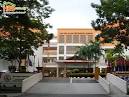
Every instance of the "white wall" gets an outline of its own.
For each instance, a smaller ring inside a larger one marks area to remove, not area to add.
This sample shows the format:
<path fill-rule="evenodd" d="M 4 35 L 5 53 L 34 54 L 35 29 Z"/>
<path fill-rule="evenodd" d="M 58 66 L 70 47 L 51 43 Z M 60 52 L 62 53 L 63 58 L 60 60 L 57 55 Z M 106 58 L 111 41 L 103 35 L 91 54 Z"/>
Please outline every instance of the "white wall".
<path fill-rule="evenodd" d="M 105 58 L 102 56 L 101 56 L 98 63 L 97 62 L 97 67 L 102 68 L 106 68 L 107 66 L 107 64 L 105 62 Z"/>
<path fill-rule="evenodd" d="M 41 46 L 36 50 L 34 50 L 35 59 L 34 61 L 34 56 L 31 56 L 31 59 L 35 66 L 36 67 L 38 67 L 39 64 L 39 67 L 42 67 L 42 60 L 43 50 L 43 46 Z"/>
<path fill-rule="evenodd" d="M 28 90 L 30 88 L 35 84 L 39 82 L 42 78 L 42 73 L 39 73 L 35 74 L 27 78 L 22 81 L 22 92 L 24 92 Z"/>
<path fill-rule="evenodd" d="M 123 92 L 127 94 L 127 82 L 120 78 L 112 74 L 108 73 L 107 76 L 107 80 L 112 84 L 122 91 Z"/>
<path fill-rule="evenodd" d="M 129 50 L 126 49 L 124 51 L 126 56 L 128 56 L 129 56 Z M 127 48 L 129 49 L 129 47 Z M 128 58 L 129 58 L 129 57 L 128 57 Z"/>
<path fill-rule="evenodd" d="M 8 70 L 8 66 L 10 65 L 9 62 L 4 60 L 0 59 L 0 71 L 1 73 L 4 69 L 5 71 Z"/>

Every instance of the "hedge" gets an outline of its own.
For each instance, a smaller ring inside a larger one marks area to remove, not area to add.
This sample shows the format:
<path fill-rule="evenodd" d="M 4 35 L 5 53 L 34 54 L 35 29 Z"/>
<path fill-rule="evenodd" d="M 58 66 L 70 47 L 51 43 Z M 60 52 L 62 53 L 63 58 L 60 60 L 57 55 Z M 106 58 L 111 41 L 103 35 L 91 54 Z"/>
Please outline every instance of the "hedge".
<path fill-rule="evenodd" d="M 68 75 L 70 76 L 68 77 L 94 77 L 94 73 L 72 73 Z"/>

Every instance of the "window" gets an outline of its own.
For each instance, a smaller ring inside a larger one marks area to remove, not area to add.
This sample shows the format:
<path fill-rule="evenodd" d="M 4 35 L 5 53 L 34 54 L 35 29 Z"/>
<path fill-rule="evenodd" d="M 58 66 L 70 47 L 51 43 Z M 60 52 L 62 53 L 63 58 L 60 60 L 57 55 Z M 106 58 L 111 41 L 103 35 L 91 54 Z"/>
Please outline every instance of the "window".
<path fill-rule="evenodd" d="M 61 57 L 60 55 L 59 60 L 64 60 L 64 57 Z"/>
<path fill-rule="evenodd" d="M 52 57 L 48 58 L 49 57 L 44 57 L 43 59 L 43 63 L 52 63 L 56 61 L 56 57 Z"/>
<path fill-rule="evenodd" d="M 43 59 L 43 63 L 48 63 L 49 61 L 47 57 L 44 57 Z"/>
<path fill-rule="evenodd" d="M 86 43 L 86 36 L 84 35 L 80 35 L 80 43 Z"/>
<path fill-rule="evenodd" d="M 70 56 L 66 56 L 66 59 L 69 59 L 70 57 Z M 71 56 L 71 57 L 72 57 L 73 56 Z"/>
<path fill-rule="evenodd" d="M 59 35 L 59 43 L 64 43 L 65 42 L 64 39 L 64 35 Z"/>
<path fill-rule="evenodd" d="M 59 54 L 64 54 L 64 46 L 59 46 Z"/>
<path fill-rule="evenodd" d="M 66 35 L 66 43 L 72 43 L 72 35 Z"/>
<path fill-rule="evenodd" d="M 73 35 L 73 43 L 79 43 L 79 35 Z"/>
<path fill-rule="evenodd" d="M 93 35 L 88 35 L 88 42 L 92 41 L 93 39 Z"/>
<path fill-rule="evenodd" d="M 75 54 L 78 48 L 77 46 L 67 46 L 66 49 L 66 54 Z"/>
<path fill-rule="evenodd" d="M 56 61 L 56 58 L 55 57 L 51 57 L 50 59 L 50 63 L 52 63 Z"/>

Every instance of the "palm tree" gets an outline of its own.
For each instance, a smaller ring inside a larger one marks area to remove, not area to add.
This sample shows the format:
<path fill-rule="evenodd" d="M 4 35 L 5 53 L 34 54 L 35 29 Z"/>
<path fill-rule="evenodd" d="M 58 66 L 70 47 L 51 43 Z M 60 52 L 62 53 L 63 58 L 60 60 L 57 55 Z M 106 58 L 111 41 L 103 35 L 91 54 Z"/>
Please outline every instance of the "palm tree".
<path fill-rule="evenodd" d="M 105 59 L 106 59 L 109 66 L 110 68 L 111 66 L 114 72 L 115 70 L 116 63 L 115 59 L 116 61 L 116 56 L 114 54 L 112 49 L 108 50 L 105 52 Z"/>
<path fill-rule="evenodd" d="M 103 55 L 102 52 L 102 50 L 100 46 L 100 43 L 96 41 L 94 43 L 92 40 L 89 46 L 90 50 L 89 53 L 91 54 L 91 58 L 93 61 L 94 59 L 96 63 L 100 58 L 101 55 Z M 95 65 L 96 67 L 96 64 Z"/>
<path fill-rule="evenodd" d="M 102 49 L 100 47 L 100 43 L 96 41 L 95 42 L 91 41 L 87 46 L 87 44 L 84 46 L 80 47 L 79 51 L 77 51 L 77 55 L 84 59 L 85 60 L 92 60 L 96 62 L 97 62 L 102 54 Z M 96 64 L 95 65 L 96 67 Z"/>

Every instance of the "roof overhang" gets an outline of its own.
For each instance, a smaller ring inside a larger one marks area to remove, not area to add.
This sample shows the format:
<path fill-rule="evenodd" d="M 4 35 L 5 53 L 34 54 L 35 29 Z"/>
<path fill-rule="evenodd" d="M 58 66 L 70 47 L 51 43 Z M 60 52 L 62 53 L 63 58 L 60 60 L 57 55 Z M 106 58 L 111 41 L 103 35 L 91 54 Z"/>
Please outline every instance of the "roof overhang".
<path fill-rule="evenodd" d="M 55 62 L 60 63 L 67 63 L 65 64 L 70 63 L 83 63 L 81 64 L 88 63 L 96 63 L 96 61 L 92 61 L 80 60 L 58 60 Z"/>

